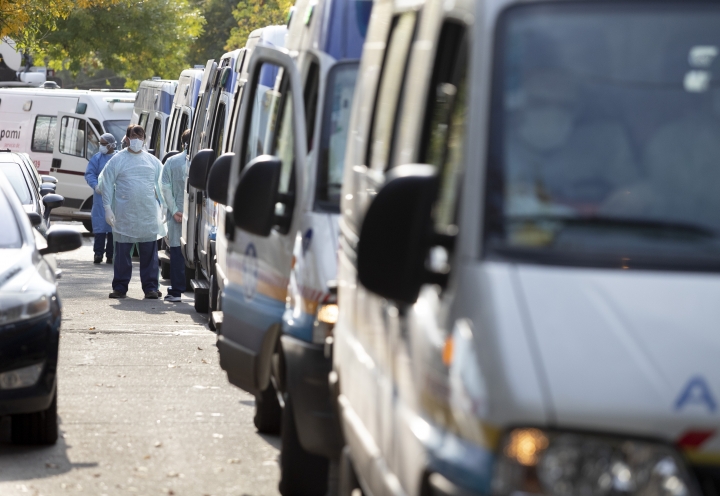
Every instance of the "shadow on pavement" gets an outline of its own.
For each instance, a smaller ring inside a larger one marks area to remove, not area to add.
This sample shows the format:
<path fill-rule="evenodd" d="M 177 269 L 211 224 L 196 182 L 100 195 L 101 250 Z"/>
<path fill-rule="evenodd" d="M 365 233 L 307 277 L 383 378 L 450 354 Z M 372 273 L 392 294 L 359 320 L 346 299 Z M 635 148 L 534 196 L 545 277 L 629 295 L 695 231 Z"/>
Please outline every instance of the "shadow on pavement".
<path fill-rule="evenodd" d="M 72 447 L 67 445 L 63 436 L 62 427 L 60 431 L 60 436 L 56 444 L 52 446 L 21 446 L 10 444 L 10 417 L 5 417 L 0 422 L 0 482 L 37 479 L 54 476 L 79 468 L 93 468 L 98 466 L 98 462 L 86 462 L 74 463 L 69 460 L 67 450 Z M 63 420 L 59 419 L 61 428 Z"/>

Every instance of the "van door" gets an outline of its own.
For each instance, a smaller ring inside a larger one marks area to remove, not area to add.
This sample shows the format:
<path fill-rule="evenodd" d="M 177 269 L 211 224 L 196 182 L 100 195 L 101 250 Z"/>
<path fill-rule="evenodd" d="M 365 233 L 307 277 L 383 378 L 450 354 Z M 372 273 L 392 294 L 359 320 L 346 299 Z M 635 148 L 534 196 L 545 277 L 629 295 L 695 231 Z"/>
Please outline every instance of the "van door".
<path fill-rule="evenodd" d="M 99 138 L 100 134 L 93 124 L 83 116 L 72 113 L 58 112 L 56 133 L 53 148 L 53 157 L 51 173 L 58 176 L 57 193 L 65 197 L 64 207 L 57 209 L 57 213 L 72 213 L 83 207 L 84 210 L 91 210 L 93 190 L 86 183 L 84 177 L 88 161 L 91 157 L 99 151 Z"/>
<path fill-rule="evenodd" d="M 241 172 L 249 163 L 262 155 L 273 155 L 280 163 L 278 191 L 276 195 L 279 200 L 275 207 L 275 224 L 267 237 L 255 234 L 233 226 L 234 238 L 228 248 L 228 281 L 223 298 L 224 325 L 218 345 L 221 358 L 221 366 L 227 371 L 230 382 L 246 390 L 257 394 L 268 387 L 269 373 L 268 363 L 277 338 L 284 309 L 293 248 L 298 227 L 299 212 L 306 193 L 306 175 L 307 137 L 301 79 L 294 62 L 286 50 L 263 46 L 254 52 L 240 110 L 239 126 L 234 148 L 235 154 L 231 171 L 228 202 L 236 208 L 235 191 L 241 181 Z M 259 364 L 254 370 L 241 365 L 250 362 Z M 237 220 L 238 212 L 234 209 L 233 214 Z"/>

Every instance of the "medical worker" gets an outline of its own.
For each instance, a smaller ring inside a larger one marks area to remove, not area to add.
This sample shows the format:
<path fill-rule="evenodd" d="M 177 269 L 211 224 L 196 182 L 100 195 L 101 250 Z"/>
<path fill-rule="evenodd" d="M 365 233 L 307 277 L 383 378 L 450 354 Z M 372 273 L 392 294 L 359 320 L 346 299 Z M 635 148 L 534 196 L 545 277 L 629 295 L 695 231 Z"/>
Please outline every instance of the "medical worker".
<path fill-rule="evenodd" d="M 100 175 L 107 163 L 116 153 L 116 139 L 111 133 L 106 133 L 101 136 L 99 141 L 100 147 L 100 151 L 89 160 L 85 175 L 85 179 L 88 184 L 94 191 L 93 198 L 93 204 L 91 212 L 92 227 L 94 236 L 94 263 L 98 264 L 102 263 L 103 255 L 106 254 L 106 263 L 113 263 L 113 236 L 111 226 L 106 222 L 104 213 L 103 202 L 99 181 Z"/>
<path fill-rule="evenodd" d="M 180 239 L 182 231 L 182 224 L 184 201 L 185 182 L 187 175 L 186 161 L 191 132 L 190 130 L 185 130 L 181 137 L 181 142 L 183 146 L 183 151 L 167 159 L 162 171 L 162 185 L 165 202 L 167 206 L 167 221 L 168 243 L 170 249 L 171 285 L 164 300 L 172 302 L 180 302 L 182 293 L 186 290 L 185 281 L 185 261 L 181 249 Z"/>
<path fill-rule="evenodd" d="M 162 170 L 162 164 L 157 158 L 143 150 L 145 135 L 144 129 L 140 126 L 135 126 L 128 132 L 129 146 L 115 155 L 107 164 L 103 172 L 101 180 L 106 221 L 112 226 L 115 245 L 113 291 L 109 294 L 109 298 L 125 298 L 132 272 L 131 251 L 134 243 L 138 243 L 140 263 L 140 276 L 146 299 L 157 299 L 162 296 L 159 290 L 157 240 L 166 234 L 164 212 L 165 208 L 160 181 Z"/>

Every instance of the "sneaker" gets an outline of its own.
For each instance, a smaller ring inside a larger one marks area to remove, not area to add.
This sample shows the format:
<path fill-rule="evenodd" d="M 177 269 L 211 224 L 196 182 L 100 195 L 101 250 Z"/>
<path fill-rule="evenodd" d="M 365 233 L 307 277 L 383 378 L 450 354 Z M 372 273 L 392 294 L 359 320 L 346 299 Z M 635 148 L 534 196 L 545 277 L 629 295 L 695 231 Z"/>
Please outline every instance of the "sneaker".
<path fill-rule="evenodd" d="M 181 296 L 176 296 L 168 294 L 169 295 L 165 296 L 164 301 L 173 302 L 181 302 Z"/>
<path fill-rule="evenodd" d="M 113 262 L 113 258 L 107 258 L 106 261 L 107 264 L 112 264 Z"/>
<path fill-rule="evenodd" d="M 159 299 L 162 295 L 163 294 L 159 291 L 151 291 L 146 293 L 145 294 L 145 299 Z"/>
<path fill-rule="evenodd" d="M 115 299 L 119 299 L 126 298 L 126 293 L 121 292 L 117 291 L 114 291 L 109 294 L 109 298 Z"/>
<path fill-rule="evenodd" d="M 94 258 L 94 264 L 98 264 L 102 263 L 102 255 L 95 255 Z"/>

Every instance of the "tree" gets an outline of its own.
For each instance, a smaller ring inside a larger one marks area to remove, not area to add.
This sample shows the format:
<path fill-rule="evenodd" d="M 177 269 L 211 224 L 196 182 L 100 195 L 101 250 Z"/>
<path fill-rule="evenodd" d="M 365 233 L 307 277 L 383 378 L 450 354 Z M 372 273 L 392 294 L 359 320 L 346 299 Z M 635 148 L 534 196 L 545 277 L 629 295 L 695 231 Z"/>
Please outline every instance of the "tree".
<path fill-rule="evenodd" d="M 219 59 L 225 51 L 225 45 L 230 35 L 231 29 L 237 25 L 232 13 L 237 0 L 196 0 L 196 7 L 201 10 L 205 23 L 203 33 L 194 41 L 189 50 L 188 59 L 190 65 L 200 64 L 204 66 L 208 59 Z"/>
<path fill-rule="evenodd" d="M 241 0 L 233 11 L 233 15 L 237 24 L 232 30 L 225 47 L 226 50 L 232 50 L 238 48 L 244 47 L 249 35 L 253 30 L 270 25 L 285 24 L 287 20 L 287 17 L 293 4 L 292 0 Z"/>
<path fill-rule="evenodd" d="M 68 18 L 57 23 L 57 30 L 49 34 L 42 43 L 39 55 L 50 58 L 50 66 L 56 69 L 66 68 L 75 73 L 83 69 L 107 69 L 125 78 L 127 87 L 136 88 L 140 81 L 155 76 L 176 80 L 182 70 L 187 68 L 187 55 L 189 47 L 202 31 L 203 20 L 199 11 L 191 7 L 188 0 L 118 0 L 115 5 L 74 10 Z"/>
<path fill-rule="evenodd" d="M 66 18 L 74 9 L 84 9 L 90 7 L 107 7 L 115 3 L 119 0 L 0 0 L 0 38 L 9 37 L 15 41 L 18 48 L 26 50 L 35 47 L 39 39 L 49 32 L 55 29 L 57 22 Z"/>

